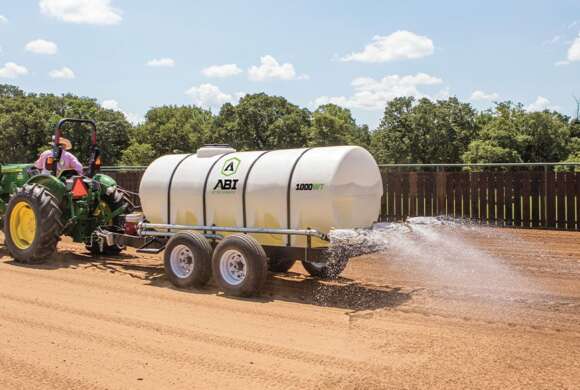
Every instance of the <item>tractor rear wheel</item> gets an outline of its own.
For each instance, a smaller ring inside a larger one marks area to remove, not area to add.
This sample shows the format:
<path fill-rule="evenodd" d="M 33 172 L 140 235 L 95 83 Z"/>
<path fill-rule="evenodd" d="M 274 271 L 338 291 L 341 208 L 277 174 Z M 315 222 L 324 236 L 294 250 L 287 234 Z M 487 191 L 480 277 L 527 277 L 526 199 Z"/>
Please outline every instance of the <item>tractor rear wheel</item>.
<path fill-rule="evenodd" d="M 62 212 L 55 197 L 44 187 L 40 185 L 34 184 L 25 186 L 13 195 L 9 202 L 4 220 L 4 229 L 6 245 L 10 253 L 16 261 L 31 264 L 38 264 L 43 262 L 54 253 L 64 227 L 62 220 Z"/>

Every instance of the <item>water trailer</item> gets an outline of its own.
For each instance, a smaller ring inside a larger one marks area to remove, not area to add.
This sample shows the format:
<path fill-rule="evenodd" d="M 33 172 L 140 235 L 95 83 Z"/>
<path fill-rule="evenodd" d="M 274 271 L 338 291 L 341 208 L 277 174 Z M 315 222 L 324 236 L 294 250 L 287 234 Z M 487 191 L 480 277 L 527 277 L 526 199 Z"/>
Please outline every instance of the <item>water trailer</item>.
<path fill-rule="evenodd" d="M 309 273 L 319 277 L 336 277 L 343 271 L 349 259 L 343 252 L 333 250 L 329 236 L 333 229 L 370 227 L 380 213 L 380 200 L 383 192 L 381 177 L 376 163 L 370 153 L 361 147 L 347 146 L 261 151 L 237 152 L 226 145 L 212 145 L 200 148 L 195 154 L 168 155 L 159 158 L 149 165 L 142 178 L 139 193 L 143 211 L 142 218 L 130 216 L 137 225 L 137 236 L 146 240 L 140 252 L 164 252 L 165 269 L 170 280 L 179 287 L 198 286 L 206 284 L 213 273 L 219 288 L 228 294 L 242 296 L 255 294 L 260 291 L 268 271 L 285 272 L 299 259 Z M 111 241 L 122 236 L 130 243 L 131 238 L 126 235 L 112 234 Z"/>

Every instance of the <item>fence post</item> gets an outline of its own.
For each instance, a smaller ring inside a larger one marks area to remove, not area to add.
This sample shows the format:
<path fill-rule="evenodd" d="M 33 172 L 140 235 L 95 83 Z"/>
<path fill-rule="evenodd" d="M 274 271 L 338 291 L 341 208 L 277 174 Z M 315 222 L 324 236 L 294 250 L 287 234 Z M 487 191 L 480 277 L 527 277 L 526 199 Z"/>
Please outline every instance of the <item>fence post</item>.
<path fill-rule="evenodd" d="M 543 165 L 544 171 L 544 182 L 543 203 L 543 215 L 544 219 L 543 223 L 543 227 L 546 227 L 546 224 L 548 220 L 548 195 L 547 197 L 548 191 L 548 165 Z"/>
<path fill-rule="evenodd" d="M 446 214 L 446 186 L 447 188 L 446 182 L 447 176 L 444 170 L 437 169 L 436 176 L 436 190 L 437 206 L 436 215 L 442 215 Z"/>

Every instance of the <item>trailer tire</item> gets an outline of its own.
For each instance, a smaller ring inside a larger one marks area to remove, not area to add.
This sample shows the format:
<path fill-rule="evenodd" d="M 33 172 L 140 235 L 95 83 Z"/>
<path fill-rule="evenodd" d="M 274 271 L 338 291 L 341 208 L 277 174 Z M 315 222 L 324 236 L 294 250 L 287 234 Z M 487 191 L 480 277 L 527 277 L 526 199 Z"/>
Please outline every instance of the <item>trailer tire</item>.
<path fill-rule="evenodd" d="M 10 253 L 17 262 L 32 264 L 41 264 L 56 251 L 56 247 L 64 227 L 62 220 L 62 212 L 54 195 L 41 185 L 26 185 L 13 195 L 9 202 L 4 220 L 5 243 Z"/>
<path fill-rule="evenodd" d="M 210 243 L 202 234 L 190 232 L 181 232 L 172 237 L 169 241 L 164 252 L 164 268 L 167 276 L 173 285 L 180 288 L 186 288 L 193 287 L 200 288 L 207 284 L 211 276 L 211 255 L 212 249 Z"/>
<path fill-rule="evenodd" d="M 245 297 L 256 295 L 260 293 L 267 277 L 268 271 L 268 258 L 262 246 L 252 237 L 248 235 L 240 234 L 226 237 L 216 246 L 212 259 L 212 266 L 214 277 L 219 288 L 227 295 Z"/>
<path fill-rule="evenodd" d="M 312 276 L 317 277 L 323 279 L 334 279 L 338 277 L 344 270 L 348 264 L 349 258 L 346 254 L 338 253 L 333 253 L 328 255 L 328 259 L 326 263 L 310 262 L 306 261 L 302 261 L 302 264 L 306 271 Z"/>

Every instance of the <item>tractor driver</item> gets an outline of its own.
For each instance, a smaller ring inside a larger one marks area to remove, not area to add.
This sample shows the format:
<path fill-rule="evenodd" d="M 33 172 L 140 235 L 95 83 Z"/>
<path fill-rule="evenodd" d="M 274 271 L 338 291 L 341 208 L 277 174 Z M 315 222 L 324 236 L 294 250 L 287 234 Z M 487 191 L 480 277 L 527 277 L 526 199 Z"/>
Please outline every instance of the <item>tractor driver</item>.
<path fill-rule="evenodd" d="M 83 166 L 76 157 L 76 156 L 69 152 L 73 147 L 71 141 L 64 137 L 60 137 L 59 145 L 62 145 L 62 152 L 57 167 L 57 177 L 62 171 L 69 170 L 75 170 L 79 175 L 83 175 Z M 41 153 L 34 165 L 36 168 L 42 171 L 42 173 L 48 174 L 51 172 L 47 169 L 46 164 L 48 157 L 52 156 L 52 150 L 49 149 Z"/>

